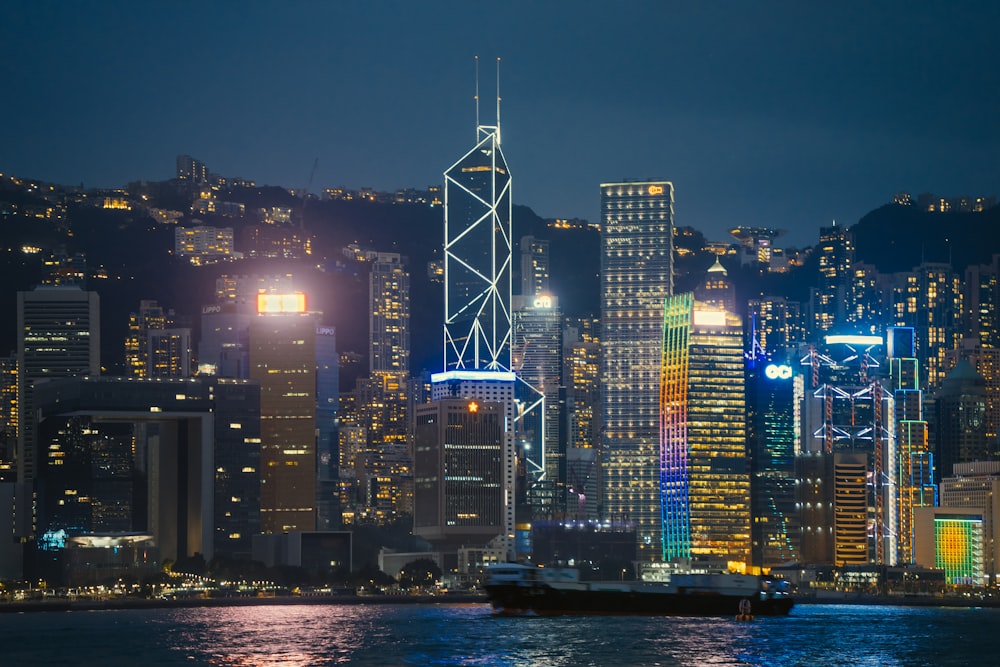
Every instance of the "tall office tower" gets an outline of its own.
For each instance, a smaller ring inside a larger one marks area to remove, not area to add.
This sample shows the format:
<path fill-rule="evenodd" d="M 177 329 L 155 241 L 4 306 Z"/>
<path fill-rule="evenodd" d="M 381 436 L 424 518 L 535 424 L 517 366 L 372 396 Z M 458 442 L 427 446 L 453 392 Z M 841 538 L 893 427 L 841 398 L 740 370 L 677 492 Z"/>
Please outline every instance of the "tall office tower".
<path fill-rule="evenodd" d="M 997 313 L 1000 309 L 1000 254 L 994 254 L 989 265 L 971 265 L 966 268 L 964 286 L 963 312 L 964 328 L 966 336 L 977 338 L 983 347 L 1000 348 L 1000 320 Z"/>
<path fill-rule="evenodd" d="M 17 442 L 18 418 L 17 391 L 18 385 L 17 356 L 13 354 L 8 357 L 0 357 L 0 483 L 16 481 L 16 473 L 15 458 Z"/>
<path fill-rule="evenodd" d="M 812 290 L 810 332 L 815 338 L 846 321 L 852 267 L 854 260 L 854 246 L 853 235 L 845 226 L 835 226 L 821 228 L 818 248 L 819 260 L 819 274 L 818 285 Z"/>
<path fill-rule="evenodd" d="M 987 450 L 991 457 L 1000 457 L 1000 406 L 1000 348 L 983 346 L 978 339 L 971 338 L 962 339 L 958 349 L 946 351 L 945 356 L 946 368 L 954 368 L 960 360 L 968 360 L 985 382 L 985 403 L 984 426 Z M 942 474 L 948 474 L 948 468 L 942 468 Z"/>
<path fill-rule="evenodd" d="M 263 473 L 261 455 L 261 388 L 257 383 L 226 378 L 200 380 L 209 388 L 208 397 L 213 401 L 214 425 L 214 445 L 212 449 L 212 464 L 214 471 L 213 513 L 214 553 L 218 556 L 247 559 L 251 556 L 253 535 L 261 531 L 261 501 Z"/>
<path fill-rule="evenodd" d="M 517 376 L 540 393 L 543 404 L 523 421 L 522 433 L 531 435 L 532 446 L 523 452 L 531 487 L 525 490 L 533 518 L 550 518 L 565 511 L 566 480 L 565 461 L 566 448 L 563 440 L 560 397 L 562 386 L 562 318 L 557 297 L 541 294 L 537 296 L 513 296 L 513 363 Z"/>
<path fill-rule="evenodd" d="M 508 439 L 506 396 L 498 402 L 466 398 L 441 399 L 417 407 L 415 425 L 415 478 L 414 534 L 426 539 L 439 548 L 453 551 L 464 545 L 484 544 L 509 530 L 502 495 L 510 485 L 505 461 Z"/>
<path fill-rule="evenodd" d="M 409 290 L 410 276 L 399 253 L 380 253 L 376 255 L 372 263 L 369 286 L 370 302 L 370 367 L 372 373 L 399 373 L 405 376 L 409 375 L 410 345 L 410 295 Z"/>
<path fill-rule="evenodd" d="M 409 420 L 407 412 L 410 365 L 410 310 L 409 275 L 398 253 L 378 253 L 373 262 L 370 277 L 370 345 L 369 353 L 372 385 L 375 395 L 367 407 L 371 409 L 377 406 L 381 414 L 369 421 L 378 427 L 370 433 L 376 448 L 393 443 L 406 445 Z"/>
<path fill-rule="evenodd" d="M 316 332 L 316 374 L 317 410 L 316 424 L 317 440 L 317 531 L 340 530 L 342 521 L 341 516 L 339 466 L 339 436 L 337 426 L 339 403 L 339 359 L 337 350 L 335 327 L 319 326 Z"/>
<path fill-rule="evenodd" d="M 148 352 L 146 377 L 187 377 L 191 375 L 191 329 L 187 327 L 179 327 L 166 329 L 149 331 L 147 335 L 147 348 Z"/>
<path fill-rule="evenodd" d="M 405 260 L 398 253 L 374 253 L 370 278 L 370 378 L 357 381 L 357 400 L 358 414 L 367 431 L 366 455 L 362 464 L 364 485 L 359 485 L 361 512 L 367 520 L 383 523 L 412 512 L 412 467 L 410 449 L 409 389 L 410 327 L 409 274 L 405 267 Z"/>
<path fill-rule="evenodd" d="M 889 388 L 892 393 L 892 435 L 887 442 L 885 473 L 888 477 L 885 502 L 887 523 L 883 562 L 890 565 L 913 564 L 915 539 L 914 508 L 929 507 L 937 504 L 937 488 L 934 483 L 934 463 L 928 436 L 928 425 L 923 416 L 923 392 L 920 385 L 919 362 L 916 356 L 914 330 L 908 327 L 889 327 L 887 331 L 887 356 L 889 364 Z"/>
<path fill-rule="evenodd" d="M 316 524 L 316 345 L 317 317 L 306 310 L 305 294 L 259 294 L 257 313 L 250 324 L 250 378 L 259 381 L 261 386 L 261 531 L 267 533 L 315 530 Z"/>
<path fill-rule="evenodd" d="M 601 366 L 603 439 L 601 446 L 603 512 L 612 519 L 633 521 L 636 528 L 639 561 L 658 561 L 662 559 L 661 516 L 658 495 L 660 485 L 660 376 L 662 356 L 664 300 L 673 294 L 673 185 L 667 181 L 606 183 L 601 186 Z"/>
<path fill-rule="evenodd" d="M 255 317 L 240 304 L 233 302 L 203 306 L 201 317 L 201 338 L 198 345 L 198 373 L 204 375 L 213 375 L 232 378 L 249 378 L 249 332 L 251 319 Z"/>
<path fill-rule="evenodd" d="M 709 567 L 745 571 L 750 564 L 750 482 L 746 448 L 746 420 L 742 322 L 736 314 L 696 302 L 690 292 L 666 299 L 662 346 L 660 482 L 662 525 L 659 560 L 689 559 Z"/>
<path fill-rule="evenodd" d="M 599 321 L 595 318 L 579 318 L 568 321 L 563 333 L 563 384 L 566 390 L 566 417 L 565 422 L 567 515 L 579 519 L 596 519 L 600 490 L 598 455 L 600 440 L 600 388 L 599 381 L 600 359 Z"/>
<path fill-rule="evenodd" d="M 851 272 L 846 319 L 850 329 L 855 333 L 871 335 L 881 333 L 884 328 L 884 317 L 885 305 L 880 285 L 879 274 L 875 266 L 862 263 L 854 263 L 851 268 Z"/>
<path fill-rule="evenodd" d="M 749 314 L 748 333 L 757 340 L 761 348 L 769 353 L 775 353 L 805 340 L 805 328 L 802 320 L 800 303 L 778 296 L 766 296 L 759 299 L 750 300 L 748 306 Z"/>
<path fill-rule="evenodd" d="M 550 292 L 549 280 L 550 276 L 549 241 L 531 236 L 525 236 L 520 238 L 520 253 L 521 289 L 520 294 L 527 297 L 532 297 Z"/>
<path fill-rule="evenodd" d="M 138 312 L 130 313 L 128 333 L 125 340 L 126 375 L 136 377 L 188 377 L 191 373 L 191 330 L 187 327 L 175 327 L 174 311 L 166 311 L 154 300 L 141 300 Z"/>
<path fill-rule="evenodd" d="M 751 522 L 752 563 L 756 567 L 769 568 L 779 564 L 800 561 L 800 518 L 797 506 L 795 463 L 802 446 L 799 419 L 799 407 L 804 396 L 804 379 L 800 373 L 795 373 L 791 358 L 786 354 L 748 358 L 746 370 L 747 412 L 747 450 L 750 458 Z"/>
<path fill-rule="evenodd" d="M 139 311 L 130 313 L 128 332 L 125 341 L 125 355 L 126 375 L 134 377 L 148 377 L 148 359 L 149 355 L 148 334 L 151 330 L 162 330 L 168 327 L 168 318 L 162 307 L 154 300 L 141 300 Z"/>
<path fill-rule="evenodd" d="M 888 290 L 890 319 L 893 326 L 912 327 L 916 335 L 916 351 L 924 377 L 924 386 L 930 390 L 937 388 L 947 370 L 944 360 L 947 352 L 958 347 L 962 337 L 962 297 L 961 280 L 948 264 L 934 263 L 924 263 L 909 272 L 892 274 L 889 278 L 892 288 Z"/>
<path fill-rule="evenodd" d="M 736 312 L 734 284 L 728 279 L 728 273 L 717 256 L 714 264 L 708 269 L 705 280 L 694 290 L 694 298 L 706 309 L 719 310 L 732 313 Z"/>
<path fill-rule="evenodd" d="M 797 354 L 805 383 L 805 395 L 801 410 L 803 452 L 796 464 L 802 504 L 802 553 L 805 561 L 817 564 L 864 565 L 879 561 L 886 528 L 885 486 L 887 461 L 885 455 L 892 419 L 891 395 L 880 378 L 885 361 L 884 337 L 871 335 L 827 335 L 823 346 L 811 345 Z"/>
<path fill-rule="evenodd" d="M 960 360 L 945 377 L 935 396 L 934 405 L 936 440 L 934 450 L 936 454 L 935 467 L 935 479 L 949 476 L 955 464 L 986 460 L 990 457 L 986 428 L 987 389 L 985 380 L 967 360 Z"/>
<path fill-rule="evenodd" d="M 87 292 L 75 287 L 40 287 L 28 292 L 18 292 L 18 400 L 21 430 L 18 435 L 17 477 L 19 482 L 31 484 L 36 478 L 39 463 L 36 434 L 38 421 L 33 408 L 34 383 L 43 379 L 81 375 L 100 375 L 99 298 L 97 292 Z"/>
<path fill-rule="evenodd" d="M 988 580 L 983 584 L 994 586 L 1000 581 L 1000 520 L 1000 460 L 980 462 L 956 463 L 953 469 L 946 472 L 941 482 L 940 501 L 940 508 L 966 508 L 977 509 L 982 512 L 986 534 L 983 543 L 983 555 L 984 567 Z M 967 559 L 972 554 L 966 554 Z"/>
<path fill-rule="evenodd" d="M 511 178 L 501 147 L 498 94 L 496 126 L 476 125 L 476 145 L 445 172 L 444 236 L 444 264 L 445 304 L 443 372 L 432 375 L 432 398 L 436 402 L 446 399 L 465 399 L 484 404 L 498 402 L 502 414 L 503 434 L 501 450 L 502 462 L 500 484 L 489 487 L 488 496 L 502 519 L 496 527 L 497 545 L 514 558 L 516 450 L 515 434 L 524 412 L 515 409 L 515 385 L 518 381 L 511 364 L 511 305 L 512 275 Z M 465 518 L 439 534 L 426 527 L 418 517 L 427 517 L 427 503 L 436 504 L 445 480 L 436 477 L 437 487 L 419 482 L 435 475 L 434 471 L 420 468 L 430 461 L 415 453 L 414 533 L 432 535 L 441 545 L 462 536 L 462 525 L 479 525 L 485 520 L 484 509 L 476 511 L 481 516 Z M 488 439 L 481 444 L 486 449 L 493 448 L 493 432 L 476 431 Z M 445 448 L 449 443 L 443 440 L 436 445 Z M 441 437 L 452 433 L 442 428 Z M 445 496 L 445 505 L 455 501 Z M 447 409 L 435 403 L 436 409 Z M 492 526 L 492 519 L 483 525 Z"/>

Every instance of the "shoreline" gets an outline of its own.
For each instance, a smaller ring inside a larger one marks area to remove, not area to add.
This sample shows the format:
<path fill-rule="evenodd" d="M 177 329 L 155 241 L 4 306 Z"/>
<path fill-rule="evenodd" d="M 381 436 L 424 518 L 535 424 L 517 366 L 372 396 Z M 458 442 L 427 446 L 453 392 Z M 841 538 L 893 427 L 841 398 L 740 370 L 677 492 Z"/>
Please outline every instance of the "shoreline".
<path fill-rule="evenodd" d="M 896 595 L 845 594 L 830 596 L 795 596 L 795 605 L 814 605 L 818 604 L 847 605 L 898 606 L 925 607 L 967 607 L 1000 608 L 1000 598 L 978 599 L 955 596 Z"/>
<path fill-rule="evenodd" d="M 465 593 L 440 595 L 325 595 L 257 597 L 218 597 L 174 599 L 121 598 L 102 600 L 58 599 L 0 602 L 0 613 L 26 613 L 150 609 L 166 609 L 301 605 L 369 605 L 412 604 L 416 605 L 489 604 L 485 594 Z M 795 596 L 795 605 L 853 605 L 929 607 L 1000 608 L 1000 598 L 980 599 L 915 595 L 881 596 L 852 594 L 839 596 Z"/>
<path fill-rule="evenodd" d="M 173 600 L 138 598 L 122 598 L 102 600 L 72 600 L 63 598 L 42 600 L 19 601 L 0 603 L 0 613 L 20 613 L 152 609 L 228 607 L 295 605 L 374 605 L 397 604 L 456 604 L 487 603 L 486 595 L 472 594 L 448 594 L 444 595 L 324 595 L 257 597 L 225 597 L 191 598 Z"/>

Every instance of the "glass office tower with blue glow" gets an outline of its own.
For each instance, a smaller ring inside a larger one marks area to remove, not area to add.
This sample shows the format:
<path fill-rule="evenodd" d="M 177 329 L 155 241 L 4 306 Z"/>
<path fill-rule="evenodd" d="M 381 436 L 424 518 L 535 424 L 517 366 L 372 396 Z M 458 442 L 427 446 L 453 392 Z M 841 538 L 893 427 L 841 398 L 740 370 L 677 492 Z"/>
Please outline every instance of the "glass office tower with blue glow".
<path fill-rule="evenodd" d="M 800 373 L 796 373 L 789 354 L 751 356 L 747 362 L 747 447 L 750 460 L 751 486 L 751 561 L 754 566 L 767 568 L 799 560 L 801 528 L 796 503 L 796 489 L 795 456 L 801 449 L 801 433 L 798 420 L 800 404 L 804 395 L 804 379 Z"/>

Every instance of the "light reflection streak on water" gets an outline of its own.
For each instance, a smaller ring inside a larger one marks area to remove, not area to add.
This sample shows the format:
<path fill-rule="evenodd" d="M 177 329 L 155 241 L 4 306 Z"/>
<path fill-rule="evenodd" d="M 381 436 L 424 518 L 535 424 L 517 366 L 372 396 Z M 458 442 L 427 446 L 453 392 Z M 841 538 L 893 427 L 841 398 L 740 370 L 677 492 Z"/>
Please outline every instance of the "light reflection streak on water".
<path fill-rule="evenodd" d="M 830 667 L 933 667 L 984 664 L 984 656 L 1000 656 L 1000 634 L 990 630 L 1000 626 L 1000 609 L 968 609 L 803 605 L 784 618 L 759 618 L 751 623 L 739 623 L 731 618 L 621 617 L 496 617 L 483 605 L 352 604 L 38 613 L 0 616 L 0 666 L 71 665 L 78 667 L 161 667 L 210 665 L 214 667 L 366 665 L 434 665 L 584 667 L 589 665 L 787 667 L 818 665 Z"/>
<path fill-rule="evenodd" d="M 294 606 L 265 606 L 186 610 L 184 616 L 187 632 L 179 638 L 178 647 L 197 663 L 228 667 L 250 667 L 267 666 L 298 667 L 349 662 L 353 654 L 361 648 L 370 634 L 377 631 L 372 625 L 372 618 L 378 614 L 378 608 L 358 606 Z"/>

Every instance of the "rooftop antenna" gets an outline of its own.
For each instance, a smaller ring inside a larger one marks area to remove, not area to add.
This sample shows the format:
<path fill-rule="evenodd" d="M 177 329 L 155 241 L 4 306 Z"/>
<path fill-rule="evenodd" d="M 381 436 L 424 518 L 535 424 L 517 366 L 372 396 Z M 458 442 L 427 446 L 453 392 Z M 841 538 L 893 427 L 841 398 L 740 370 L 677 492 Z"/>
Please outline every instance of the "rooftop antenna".
<path fill-rule="evenodd" d="M 474 98 L 475 102 L 476 128 L 476 142 L 480 141 L 478 136 L 480 125 L 479 102 L 479 78 L 478 55 L 474 56 L 475 64 L 475 94 Z"/>

